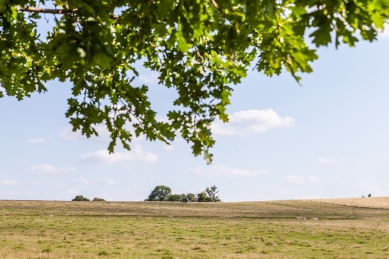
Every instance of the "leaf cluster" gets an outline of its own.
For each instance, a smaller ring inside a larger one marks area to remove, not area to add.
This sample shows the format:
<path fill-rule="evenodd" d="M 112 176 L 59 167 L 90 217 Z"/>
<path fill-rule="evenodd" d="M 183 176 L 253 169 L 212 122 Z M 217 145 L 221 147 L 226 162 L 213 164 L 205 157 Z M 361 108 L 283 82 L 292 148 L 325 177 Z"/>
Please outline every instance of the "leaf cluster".
<path fill-rule="evenodd" d="M 87 137 L 98 135 L 96 125 L 105 124 L 110 133 L 111 141 L 108 148 L 112 153 L 118 140 L 128 150 L 133 137 L 143 135 L 150 141 L 159 140 L 169 144 L 178 134 L 192 145 L 193 155 L 203 154 L 209 164 L 213 157 L 208 151 L 215 143 L 211 130 L 211 123 L 217 118 L 224 122 L 229 120 L 225 109 L 229 104 L 234 85 L 239 84 L 253 64 L 255 70 L 271 76 L 287 71 L 299 82 L 301 73 L 312 72 L 311 62 L 317 59 L 316 48 L 329 45 L 332 41 L 336 47 L 342 43 L 353 46 L 360 40 L 374 41 L 379 30 L 383 30 L 389 16 L 389 0 L 250 0 L 214 0 L 210 1 L 174 0 L 115 0 L 109 1 L 93 0 L 0 0 L 0 97 L 5 94 L 21 100 L 35 92 L 41 93 L 47 91 L 46 83 L 53 80 L 72 83 L 72 96 L 68 100 L 69 110 L 65 113 L 74 131 L 78 130 Z M 142 62 L 143 66 L 158 73 L 159 84 L 175 90 L 178 96 L 174 103 L 174 108 L 167 115 L 167 120 L 158 120 L 148 97 L 148 85 L 135 83 L 139 74 L 135 67 L 136 62 Z M 26 11 L 26 7 L 44 6 L 45 4 L 63 10 L 63 14 L 52 15 Z M 44 37 L 40 25 L 44 18 L 52 27 Z"/>

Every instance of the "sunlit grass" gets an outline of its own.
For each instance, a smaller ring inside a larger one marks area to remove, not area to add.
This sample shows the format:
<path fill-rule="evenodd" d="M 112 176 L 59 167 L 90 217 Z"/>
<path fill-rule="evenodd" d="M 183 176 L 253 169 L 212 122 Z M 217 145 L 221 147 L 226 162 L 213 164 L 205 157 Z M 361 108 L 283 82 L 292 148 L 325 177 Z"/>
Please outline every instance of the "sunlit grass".
<path fill-rule="evenodd" d="M 0 201 L 0 258 L 389 258 L 389 210 L 370 209 L 342 206 L 309 201 L 284 201 L 249 203 L 192 204 L 170 203 L 132 203 L 54 202 Z M 307 220 L 296 219 L 305 216 Z"/>

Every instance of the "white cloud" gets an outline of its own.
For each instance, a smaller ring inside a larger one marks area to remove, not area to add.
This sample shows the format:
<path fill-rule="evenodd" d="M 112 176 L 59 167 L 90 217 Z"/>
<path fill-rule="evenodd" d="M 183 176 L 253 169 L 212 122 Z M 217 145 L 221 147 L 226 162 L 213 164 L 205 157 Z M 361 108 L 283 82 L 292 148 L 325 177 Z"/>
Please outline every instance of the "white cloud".
<path fill-rule="evenodd" d="M 326 157 L 320 157 L 316 160 L 321 164 L 330 164 L 339 163 L 344 161 L 346 160 L 342 158 Z"/>
<path fill-rule="evenodd" d="M 156 72 L 152 73 L 148 75 L 141 75 L 139 76 L 139 80 L 144 83 L 155 84 L 157 84 L 159 81 L 158 77 L 159 77 L 158 73 L 154 73 Z"/>
<path fill-rule="evenodd" d="M 74 172 L 75 170 L 75 168 L 63 167 L 55 167 L 51 165 L 33 165 L 35 166 L 31 166 L 28 170 L 33 172 L 46 173 L 59 173 Z"/>
<path fill-rule="evenodd" d="M 52 181 L 50 181 L 50 183 L 58 186 L 65 186 L 65 184 L 63 183 Z"/>
<path fill-rule="evenodd" d="M 319 180 L 319 179 L 313 176 L 310 176 L 308 177 L 311 182 L 318 182 Z"/>
<path fill-rule="evenodd" d="M 76 141 L 84 139 L 87 139 L 86 136 L 83 136 L 80 131 L 74 132 L 71 127 L 64 127 L 59 130 L 59 136 L 61 140 L 70 141 Z M 94 127 L 98 134 L 98 136 L 93 136 L 87 140 L 102 143 L 106 143 L 111 141 L 110 133 L 104 124 L 99 124 L 94 126 Z M 144 139 L 145 139 L 144 135 L 140 135 L 139 137 L 134 136 L 132 140 L 132 142 L 140 141 Z"/>
<path fill-rule="evenodd" d="M 216 176 L 237 177 L 252 177 L 261 174 L 268 174 L 269 172 L 265 170 L 254 171 L 242 169 L 233 168 L 225 166 L 212 166 L 209 168 L 205 169 L 197 167 L 195 168 L 191 168 L 190 167 L 189 172 L 195 175 Z"/>
<path fill-rule="evenodd" d="M 67 193 L 71 195 L 75 195 L 79 194 L 79 191 L 77 190 L 69 189 L 71 190 L 67 190 Z"/>
<path fill-rule="evenodd" d="M 0 181 L 0 184 L 12 186 L 16 186 L 17 185 L 17 181 L 13 179 L 7 179 Z"/>
<path fill-rule="evenodd" d="M 34 184 L 38 184 L 38 181 L 36 180 L 32 180 L 31 183 Z"/>
<path fill-rule="evenodd" d="M 64 127 L 66 128 L 61 128 L 59 132 L 60 139 L 68 141 L 74 141 L 82 139 L 86 139 L 86 136 L 82 136 L 81 131 L 78 131 L 74 132 L 71 127 Z M 93 136 L 89 139 L 91 140 L 101 142 L 106 142 L 110 141 L 110 134 L 109 132 L 104 124 L 100 124 L 93 126 L 97 132 L 98 136 Z"/>
<path fill-rule="evenodd" d="M 171 145 L 165 145 L 164 148 L 165 150 L 170 151 L 174 150 L 174 147 Z"/>
<path fill-rule="evenodd" d="M 108 184 L 113 185 L 117 183 L 115 180 L 111 179 L 107 179 L 104 181 Z"/>
<path fill-rule="evenodd" d="M 296 175 L 288 175 L 287 177 L 286 175 L 286 180 L 290 182 L 298 183 L 302 183 L 303 181 L 304 180 L 300 177 Z"/>
<path fill-rule="evenodd" d="M 27 138 L 28 143 L 34 144 L 41 143 L 42 143 L 47 139 L 43 138 L 32 138 L 28 137 L 28 140 Z"/>
<path fill-rule="evenodd" d="M 381 38 L 389 38 L 389 27 L 387 26 L 385 26 L 385 29 L 381 32 L 379 32 L 378 37 Z"/>
<path fill-rule="evenodd" d="M 89 181 L 85 178 L 81 176 L 77 178 L 72 179 L 74 180 L 72 181 L 84 183 L 89 183 Z"/>
<path fill-rule="evenodd" d="M 281 117 L 274 111 L 270 109 L 264 110 L 249 110 L 237 112 L 229 115 L 229 123 L 224 123 L 220 121 L 215 121 L 212 125 L 212 132 L 216 135 L 239 135 L 244 136 L 254 134 L 258 134 L 263 132 L 268 131 L 274 128 L 283 127 L 293 127 L 295 124 L 295 119 L 290 117 Z"/>
<path fill-rule="evenodd" d="M 110 164 L 131 161 L 141 161 L 151 163 L 158 161 L 158 156 L 154 154 L 149 152 L 143 151 L 142 146 L 136 145 L 131 151 L 121 152 L 117 152 L 109 154 L 108 150 L 100 150 L 90 153 L 84 155 L 83 154 L 79 162 L 90 162 L 94 163 L 99 162 Z"/>
<path fill-rule="evenodd" d="M 76 133 L 78 132 L 73 132 L 71 127 L 65 127 L 67 128 L 63 128 L 59 131 L 60 139 L 65 140 L 71 141 L 76 140 L 80 138 L 80 134 Z"/>

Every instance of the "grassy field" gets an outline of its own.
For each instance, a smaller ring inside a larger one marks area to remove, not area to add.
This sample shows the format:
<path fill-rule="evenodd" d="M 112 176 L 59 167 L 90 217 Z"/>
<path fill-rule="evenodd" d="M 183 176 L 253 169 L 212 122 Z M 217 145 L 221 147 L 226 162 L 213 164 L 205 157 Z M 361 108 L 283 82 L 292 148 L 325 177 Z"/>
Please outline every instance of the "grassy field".
<path fill-rule="evenodd" d="M 193 203 L 189 204 L 162 202 L 69 202 L 23 201 L 0 201 L 0 258 L 389 258 L 389 198 L 366 198 L 360 201 L 314 200 L 225 203 Z"/>

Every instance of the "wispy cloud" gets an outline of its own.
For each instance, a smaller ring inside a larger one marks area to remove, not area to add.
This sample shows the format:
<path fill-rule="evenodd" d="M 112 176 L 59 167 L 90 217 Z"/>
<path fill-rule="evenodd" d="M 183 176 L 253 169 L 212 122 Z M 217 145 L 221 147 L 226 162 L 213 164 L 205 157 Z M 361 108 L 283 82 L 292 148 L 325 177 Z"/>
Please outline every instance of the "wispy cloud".
<path fill-rule="evenodd" d="M 33 165 L 35 166 L 31 166 L 28 170 L 32 172 L 45 173 L 61 173 L 74 172 L 75 170 L 75 168 L 63 167 L 55 167 L 51 165 Z"/>
<path fill-rule="evenodd" d="M 170 145 L 165 145 L 164 148 L 165 150 L 170 151 L 174 150 L 174 146 Z"/>
<path fill-rule="evenodd" d="M 43 138 L 32 138 L 28 137 L 27 142 L 28 140 L 28 143 L 34 144 L 46 142 L 44 141 L 47 139 Z"/>
<path fill-rule="evenodd" d="M 83 183 L 89 183 L 89 181 L 85 178 L 81 176 L 77 178 L 73 178 L 73 181 Z"/>
<path fill-rule="evenodd" d="M 290 117 L 281 117 L 274 111 L 270 109 L 264 110 L 249 110 L 237 112 L 229 115 L 229 123 L 224 123 L 217 121 L 212 124 L 212 132 L 216 135 L 239 135 L 243 136 L 262 133 L 278 127 L 293 127 L 295 124 L 295 119 Z"/>
<path fill-rule="evenodd" d="M 72 131 L 71 127 L 67 127 L 60 129 L 59 133 L 60 139 L 69 141 L 73 141 L 78 139 L 80 138 L 80 134 L 77 133 Z"/>
<path fill-rule="evenodd" d="M 256 171 L 241 169 L 233 168 L 225 166 L 213 166 L 211 167 L 206 169 L 198 167 L 189 169 L 190 173 L 195 175 L 214 176 L 236 177 L 251 177 L 262 174 L 268 174 L 269 172 L 265 170 L 260 170 Z"/>
<path fill-rule="evenodd" d="M 304 180 L 300 177 L 296 175 L 287 175 L 285 179 L 290 182 L 297 183 L 302 183 Z"/>
<path fill-rule="evenodd" d="M 80 131 L 74 132 L 71 127 L 64 127 L 60 129 L 58 133 L 61 140 L 68 141 L 76 141 L 88 139 L 86 137 L 82 135 Z M 94 127 L 98 134 L 98 136 L 93 136 L 87 140 L 90 141 L 102 143 L 106 143 L 110 141 L 111 140 L 110 133 L 107 128 L 105 124 L 99 124 L 94 126 Z M 140 135 L 139 137 L 135 137 L 135 135 L 132 139 L 132 142 L 140 141 L 144 139 L 144 135 Z M 128 125 L 127 129 L 131 130 L 133 129 L 129 126 Z"/>
<path fill-rule="evenodd" d="M 117 183 L 115 180 L 111 179 L 107 179 L 104 181 L 108 184 L 113 185 Z"/>
<path fill-rule="evenodd" d="M 83 162 L 88 163 L 86 162 L 97 163 L 105 163 L 110 164 L 123 162 L 134 161 L 140 161 L 149 163 L 153 163 L 158 161 L 158 157 L 156 154 L 144 151 L 141 146 L 137 145 L 131 151 L 121 152 L 116 152 L 111 154 L 106 150 L 100 150 L 90 153 L 83 155 L 79 161 L 79 162 Z"/>
<path fill-rule="evenodd" d="M 71 190 L 67 190 L 67 193 L 71 195 L 75 195 L 79 194 L 79 191 L 77 190 L 69 189 Z"/>
<path fill-rule="evenodd" d="M 343 158 L 326 157 L 320 157 L 316 160 L 321 164 L 331 164 L 343 162 L 346 160 Z"/>
<path fill-rule="evenodd" d="M 313 176 L 310 176 L 308 177 L 311 182 L 318 182 L 319 180 L 319 179 Z"/>
<path fill-rule="evenodd" d="M 86 139 L 86 137 L 82 135 L 80 131 L 74 132 L 71 127 L 64 127 L 59 130 L 59 133 L 60 139 L 68 141 L 76 141 L 82 139 Z M 103 124 L 99 124 L 94 126 L 94 127 L 98 134 L 98 136 L 93 136 L 89 139 L 91 140 L 99 142 L 108 142 L 110 139 L 110 134 L 105 125 Z"/>
<path fill-rule="evenodd" d="M 54 181 L 52 181 L 48 182 L 54 185 L 61 186 L 65 186 L 66 184 Z"/>
<path fill-rule="evenodd" d="M 381 38 L 389 38 L 389 26 L 385 26 L 385 29 L 381 32 L 379 32 L 378 37 Z"/>
<path fill-rule="evenodd" d="M 157 84 L 159 81 L 158 77 L 159 77 L 158 73 L 152 73 L 148 75 L 141 75 L 139 76 L 139 80 L 144 83 L 155 84 Z"/>
<path fill-rule="evenodd" d="M 12 186 L 16 186 L 17 185 L 17 181 L 13 179 L 7 179 L 0 181 L 0 184 Z"/>

